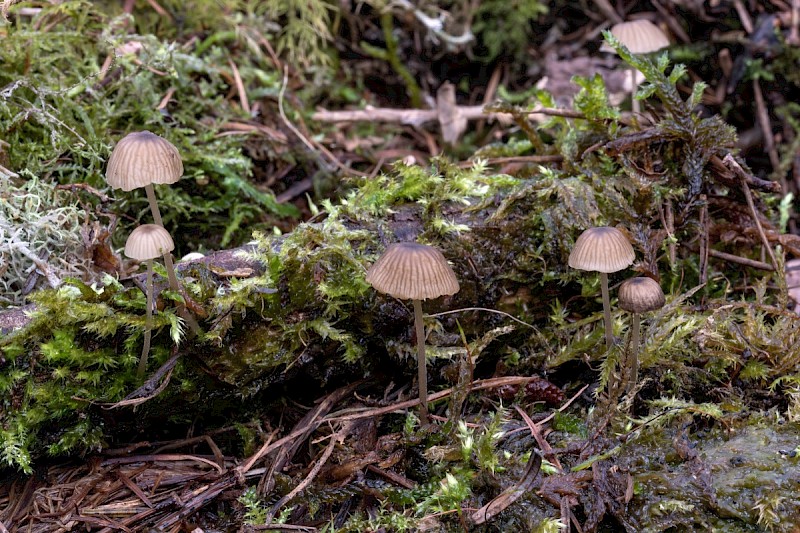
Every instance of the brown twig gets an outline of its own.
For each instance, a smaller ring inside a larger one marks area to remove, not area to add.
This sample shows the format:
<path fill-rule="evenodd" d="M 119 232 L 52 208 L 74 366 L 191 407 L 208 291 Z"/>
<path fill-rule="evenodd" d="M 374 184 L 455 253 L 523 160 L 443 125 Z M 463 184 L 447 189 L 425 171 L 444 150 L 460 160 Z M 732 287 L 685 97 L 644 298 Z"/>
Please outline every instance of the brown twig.
<path fill-rule="evenodd" d="M 332 111 L 321 109 L 312 116 L 313 120 L 324 122 L 377 122 L 398 123 L 419 126 L 425 123 L 437 120 L 439 116 L 438 110 L 379 108 L 369 106 L 363 109 L 353 110 Z M 584 114 L 568 109 L 538 107 L 529 111 L 528 118 L 533 121 L 539 122 L 543 118 L 536 115 L 559 116 L 570 118 L 584 118 Z M 510 114 L 503 112 L 486 111 L 483 105 L 476 106 L 455 106 L 459 114 L 464 118 L 468 120 L 484 119 L 489 117 Z"/>
<path fill-rule="evenodd" d="M 758 79 L 753 81 L 753 88 L 756 106 L 756 115 L 762 134 L 764 141 L 764 147 L 768 153 L 773 172 L 779 172 L 781 167 L 780 160 L 775 145 L 773 132 L 768 113 Z M 784 175 L 780 175 L 780 181 L 782 190 L 784 194 L 788 191 L 788 186 Z"/>
<path fill-rule="evenodd" d="M 702 205 L 699 218 L 700 232 L 699 238 L 700 240 L 699 249 L 700 271 L 700 283 L 704 285 L 707 281 L 708 267 L 708 258 L 710 245 L 709 228 L 708 205 L 706 195 L 700 195 L 701 206 Z"/>
<path fill-rule="evenodd" d="M 748 34 L 752 34 L 754 29 L 752 20 L 741 0 L 734 0 L 733 3 L 738 16 L 742 24 L 742 26 Z"/>
<path fill-rule="evenodd" d="M 757 269 L 768 271 L 773 271 L 774 269 L 770 264 L 742 257 L 732 254 L 711 249 L 710 248 L 709 253 L 710 256 L 730 262 Z"/>
<path fill-rule="evenodd" d="M 623 18 L 619 15 L 608 0 L 594 0 L 594 3 L 597 7 L 613 24 L 617 24 L 623 22 Z"/>
<path fill-rule="evenodd" d="M 271 521 L 277 512 L 308 486 L 316 477 L 319 473 L 321 469 L 327 462 L 337 443 L 341 443 L 344 439 L 345 435 L 340 431 L 330 436 L 330 442 L 319 459 L 305 478 L 288 493 L 279 500 L 270 510 L 267 517 L 267 521 Z"/>
<path fill-rule="evenodd" d="M 251 114 L 251 109 L 245 87 L 237 66 L 232 59 L 228 60 L 232 73 L 242 109 L 249 115 Z"/>
<path fill-rule="evenodd" d="M 397 411 L 416 407 L 420 401 L 418 397 L 413 399 L 408 400 L 384 407 L 367 409 L 361 412 L 338 416 L 335 413 L 323 420 L 328 422 L 347 421 L 380 416 Z M 507 385 L 523 385 L 538 378 L 533 377 L 515 376 L 510 377 L 492 378 L 484 380 L 478 380 L 471 385 L 470 391 L 486 389 L 497 388 Z M 453 387 L 427 396 L 429 402 L 434 402 L 449 397 L 453 391 Z"/>
<path fill-rule="evenodd" d="M 284 68 L 283 82 L 279 91 L 278 102 L 279 113 L 284 123 L 310 151 L 312 153 L 320 152 L 332 163 L 342 171 L 348 174 L 352 174 L 364 176 L 365 174 L 344 165 L 324 146 L 319 143 L 315 143 L 305 135 L 290 121 L 285 112 L 284 107 L 284 98 L 288 83 L 289 68 Z"/>
<path fill-rule="evenodd" d="M 762 226 L 758 213 L 755 207 L 752 193 L 749 188 L 746 177 L 747 174 L 729 153 L 723 161 L 727 166 L 733 170 L 735 174 L 741 178 L 742 189 L 751 212 L 753 221 L 757 229 L 763 245 L 770 258 L 773 267 L 776 272 L 781 271 L 773 251 Z"/>

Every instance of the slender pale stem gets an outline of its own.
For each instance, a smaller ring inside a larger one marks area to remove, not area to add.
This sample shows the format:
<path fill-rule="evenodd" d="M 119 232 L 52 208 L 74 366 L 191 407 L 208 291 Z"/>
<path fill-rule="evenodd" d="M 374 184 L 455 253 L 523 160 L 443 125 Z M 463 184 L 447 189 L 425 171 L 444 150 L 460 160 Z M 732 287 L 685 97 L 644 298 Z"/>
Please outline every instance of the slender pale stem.
<path fill-rule="evenodd" d="M 145 189 L 146 195 L 150 206 L 154 221 L 154 223 L 159 225 L 163 227 L 163 223 L 157 203 L 154 191 L 154 188 L 152 184 L 146 184 Z"/>
<path fill-rule="evenodd" d="M 155 224 L 164 227 L 163 222 L 157 203 L 154 191 L 153 184 L 149 184 L 144 186 Z M 165 252 L 163 256 L 168 276 L 170 287 L 173 291 L 178 292 L 180 291 L 175 271 L 170 252 Z"/>
<path fill-rule="evenodd" d="M 170 287 L 173 291 L 180 293 L 180 290 L 175 272 L 174 266 L 170 252 L 165 252 L 163 256 L 168 276 Z"/>
<path fill-rule="evenodd" d="M 630 392 L 635 386 L 638 379 L 638 356 L 640 337 L 640 315 L 637 313 L 632 313 L 632 327 L 630 348 L 630 352 L 628 357 L 629 377 L 627 388 L 627 392 Z"/>
<path fill-rule="evenodd" d="M 613 345 L 612 327 L 610 305 L 610 301 L 608 281 L 608 277 L 607 273 L 600 272 L 604 317 L 605 335 L 607 347 L 609 350 Z"/>
<path fill-rule="evenodd" d="M 153 269 L 152 259 L 147 261 L 146 296 L 146 321 L 144 335 L 144 342 L 137 373 L 137 378 L 141 378 L 144 374 L 146 369 L 150 348 L 151 341 L 152 319 L 152 314 L 154 295 Z"/>
<path fill-rule="evenodd" d="M 631 67 L 628 71 L 628 76 L 629 76 L 632 89 L 631 90 L 631 105 L 632 113 L 636 116 L 640 114 L 641 108 L 639 100 L 635 97 L 637 90 L 638 86 L 636 82 L 637 75 L 636 77 L 637 70 Z"/>
<path fill-rule="evenodd" d="M 417 339 L 418 369 L 418 384 L 421 408 L 420 415 L 421 424 L 426 427 L 429 423 L 428 416 L 427 391 L 427 373 L 425 349 L 425 336 L 421 300 L 413 300 L 415 326 Z"/>
<path fill-rule="evenodd" d="M 168 250 L 163 255 L 165 265 L 171 290 L 179 294 L 182 294 L 175 272 L 175 268 L 172 259 L 171 254 Z M 153 217 L 155 223 L 163 227 L 163 223 L 154 192 L 154 188 L 152 184 L 147 184 L 145 188 L 146 193 Z M 189 325 L 193 332 L 198 335 L 202 332 L 196 320 L 183 305 L 179 305 L 178 310 L 180 315 Z"/>

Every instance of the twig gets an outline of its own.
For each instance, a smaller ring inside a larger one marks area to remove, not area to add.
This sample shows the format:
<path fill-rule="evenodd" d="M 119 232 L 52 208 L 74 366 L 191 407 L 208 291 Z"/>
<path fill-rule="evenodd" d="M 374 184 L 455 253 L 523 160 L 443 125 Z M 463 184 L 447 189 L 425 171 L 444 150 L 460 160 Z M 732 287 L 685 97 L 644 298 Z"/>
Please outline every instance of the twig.
<path fill-rule="evenodd" d="M 789 34 L 787 38 L 787 43 L 795 47 L 800 45 L 800 33 L 799 29 L 800 25 L 800 0 L 792 0 L 791 5 L 791 24 Z"/>
<path fill-rule="evenodd" d="M 515 405 L 515 409 L 520 415 L 526 424 L 541 450 L 543 455 L 547 456 L 549 461 L 557 468 L 559 472 L 563 473 L 563 467 L 558 458 L 542 433 L 542 428 L 543 422 L 538 423 L 534 423 L 528 414 L 519 406 Z"/>
<path fill-rule="evenodd" d="M 364 411 L 340 416 L 336 416 L 335 413 L 323 420 L 328 422 L 345 421 L 376 417 L 391 413 L 400 410 L 411 408 L 417 406 L 420 402 L 419 398 L 415 398 L 384 407 L 368 409 Z M 512 377 L 493 378 L 474 382 L 470 388 L 470 392 L 478 390 L 496 388 L 506 385 L 523 385 L 538 378 L 519 376 L 510 376 Z M 449 397 L 455 388 L 451 388 L 429 395 L 428 402 L 437 401 Z"/>
<path fill-rule="evenodd" d="M 727 154 L 723 161 L 726 165 L 733 170 L 736 175 L 740 177 L 744 194 L 754 222 L 764 247 L 770 258 L 772 264 L 775 271 L 779 272 L 780 268 L 763 228 L 754 204 L 754 200 L 746 179 L 747 174 L 731 155 Z"/>
<path fill-rule="evenodd" d="M 267 454 L 292 441 L 315 430 L 327 419 L 323 419 L 320 415 L 327 412 L 336 403 L 359 387 L 363 383 L 359 381 L 338 389 L 324 398 L 313 411 L 307 414 L 301 422 L 297 424 L 296 429 L 284 437 L 274 442 L 271 442 L 272 435 L 262 446 L 262 447 L 245 462 L 236 469 L 241 475 L 245 474 L 262 458 Z"/>
<path fill-rule="evenodd" d="M 307 532 L 312 533 L 318 531 L 317 528 L 310 526 L 304 526 L 288 524 L 270 523 L 268 524 L 249 526 L 244 526 L 242 530 L 245 533 L 249 531 L 277 530 L 278 531 Z"/>
<path fill-rule="evenodd" d="M 776 182 L 760 179 L 746 172 L 737 173 L 735 170 L 733 172 L 741 179 L 745 179 L 749 186 L 766 192 L 777 193 L 781 193 L 781 185 Z M 728 174 L 733 170 L 728 168 L 721 158 L 713 154 L 709 160 L 713 167 L 717 176 L 726 185 L 730 187 L 734 186 L 736 179 Z"/>
<path fill-rule="evenodd" d="M 708 205 L 707 198 L 704 194 L 699 196 L 702 204 L 699 217 L 700 233 L 699 237 L 700 241 L 699 255 L 700 263 L 700 283 L 704 285 L 707 281 L 708 265 L 708 259 L 710 244 L 709 234 Z"/>
<path fill-rule="evenodd" d="M 322 109 L 313 114 L 311 119 L 323 122 L 359 122 L 374 121 L 406 124 L 416 126 L 439 119 L 439 112 L 435 109 L 411 109 L 377 108 L 368 105 L 365 109 L 333 111 Z M 585 118 L 583 114 L 569 109 L 535 107 L 528 112 L 528 119 L 539 123 L 544 119 L 536 115 L 557 116 L 580 119 Z M 484 119 L 494 116 L 506 116 L 510 114 L 505 112 L 486 111 L 483 105 L 475 106 L 456 106 L 458 113 L 468 120 Z"/>
<path fill-rule="evenodd" d="M 347 173 L 364 175 L 363 174 L 342 164 L 329 150 L 323 146 L 318 144 L 316 146 L 304 135 L 300 132 L 288 118 L 285 112 L 283 103 L 286 89 L 288 85 L 288 67 L 285 66 L 283 80 L 279 93 L 278 100 L 279 113 L 284 123 L 303 143 L 313 154 L 320 150 L 326 157 L 331 162 L 341 170 Z"/>
<path fill-rule="evenodd" d="M 595 4 L 598 8 L 613 24 L 617 24 L 623 22 L 623 18 L 619 15 L 608 0 L 594 0 Z"/>
<path fill-rule="evenodd" d="M 341 431 L 331 435 L 330 441 L 320 458 L 305 478 L 296 486 L 276 503 L 268 513 L 267 520 L 270 521 L 280 509 L 294 498 L 298 494 L 306 488 L 316 477 L 321 469 L 327 462 L 337 443 L 341 443 L 344 439 L 344 435 Z"/>
<path fill-rule="evenodd" d="M 427 314 L 424 316 L 432 318 L 467 311 L 481 311 L 493 313 L 501 315 L 523 325 L 538 331 L 537 327 L 531 324 L 525 322 L 508 313 L 490 308 L 476 307 L 468 307 L 432 314 Z"/>
<path fill-rule="evenodd" d="M 469 518 L 475 526 L 483 524 L 494 517 L 515 502 L 522 496 L 530 491 L 541 469 L 542 457 L 533 450 L 525 472 L 521 480 L 515 485 L 507 489 L 480 509 L 474 512 Z"/>
<path fill-rule="evenodd" d="M 761 129 L 765 147 L 768 153 L 773 172 L 780 172 L 780 159 L 775 146 L 774 137 L 763 95 L 759 82 L 757 79 L 753 81 L 753 88 L 756 106 L 756 114 L 760 129 Z M 786 182 L 785 176 L 781 174 L 780 179 L 781 187 L 784 194 L 788 191 L 788 185 Z"/>
<path fill-rule="evenodd" d="M 150 454 L 144 455 L 109 458 L 102 461 L 100 466 L 116 465 L 146 462 L 154 462 L 159 461 L 163 462 L 172 461 L 193 461 L 205 464 L 217 470 L 220 475 L 225 473 L 224 469 L 213 461 L 199 456 L 188 454 Z"/>
<path fill-rule="evenodd" d="M 232 73 L 242 109 L 249 115 L 251 115 L 251 109 L 244 84 L 238 69 L 233 60 L 229 59 L 228 61 L 232 71 Z"/>
<path fill-rule="evenodd" d="M 767 271 L 773 271 L 774 269 L 772 265 L 759 261 L 712 249 L 709 250 L 709 255 L 716 258 L 749 267 Z"/>
<path fill-rule="evenodd" d="M 492 165 L 534 163 L 559 163 L 563 162 L 564 158 L 562 155 L 534 155 L 530 156 L 513 156 L 490 158 L 485 159 L 486 164 L 491 166 Z M 458 168 L 471 168 L 474 164 L 474 160 L 469 160 L 458 163 Z"/>
<path fill-rule="evenodd" d="M 734 0 L 733 3 L 738 16 L 739 17 L 743 27 L 748 34 L 752 34 L 754 30 L 752 20 L 741 0 Z"/>

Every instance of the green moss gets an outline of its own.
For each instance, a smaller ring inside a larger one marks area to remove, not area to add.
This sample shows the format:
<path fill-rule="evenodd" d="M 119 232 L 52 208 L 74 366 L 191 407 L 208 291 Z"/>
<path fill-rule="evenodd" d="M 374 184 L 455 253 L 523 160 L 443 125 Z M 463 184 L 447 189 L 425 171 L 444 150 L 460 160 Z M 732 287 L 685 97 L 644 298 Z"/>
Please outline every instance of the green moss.
<path fill-rule="evenodd" d="M 33 298 L 38 307 L 26 329 L 0 339 L 0 348 L 7 361 L 2 370 L 0 385 L 4 392 L 3 408 L 0 412 L 0 425 L 3 429 L 0 439 L 1 454 L 6 464 L 30 471 L 32 454 L 45 453 L 59 455 L 100 449 L 105 443 L 105 432 L 98 410 L 92 405 L 117 402 L 133 389 L 136 382 L 134 371 L 138 359 L 139 341 L 144 324 L 144 298 L 131 293 L 140 293 L 139 289 L 126 289 L 108 276 L 104 288 L 90 287 L 77 280 L 71 280 L 59 289 L 39 291 Z M 168 311 L 155 314 L 153 325 L 156 332 L 165 327 L 174 331 L 181 326 L 175 315 Z M 164 350 L 158 349 L 153 351 L 158 361 L 166 359 Z M 138 309 L 131 310 L 133 300 L 138 303 Z"/>
<path fill-rule="evenodd" d="M 247 119 L 235 103 L 225 97 L 229 89 L 230 53 L 223 43 L 207 46 L 201 54 L 167 38 L 130 32 L 128 17 L 114 17 L 96 9 L 91 2 L 76 0 L 46 5 L 32 18 L 18 16 L 15 24 L 5 24 L 0 46 L 0 86 L 5 87 L 0 98 L 0 135 L 8 144 L 9 168 L 58 183 L 85 183 L 100 189 L 106 188 L 103 173 L 106 160 L 114 143 L 130 131 L 148 129 L 166 137 L 177 146 L 184 160 L 187 175 L 174 187 L 158 187 L 165 222 L 171 231 L 180 226 L 182 235 L 193 235 L 192 239 L 178 242 L 180 249 L 237 243 L 248 237 L 251 230 L 243 227 L 266 222 L 265 213 L 281 217 L 295 217 L 298 213 L 294 206 L 278 204 L 271 193 L 258 189 L 247 179 L 252 171 L 252 160 L 244 153 L 242 136 L 220 134 L 228 121 Z M 261 84 L 258 72 L 269 72 L 273 69 L 262 53 L 250 50 L 237 58 L 241 75 L 247 86 Z M 143 194 L 118 192 L 114 211 L 126 215 L 122 221 L 146 219 L 147 203 Z M 235 35 L 235 40 L 246 45 L 253 36 L 244 31 Z M 166 94 L 172 95 L 165 107 L 159 107 Z M 97 199 L 87 195 L 81 199 L 94 203 Z M 279 77 L 273 72 L 273 83 L 278 83 Z M 49 31 L 34 31 L 45 25 Z"/>

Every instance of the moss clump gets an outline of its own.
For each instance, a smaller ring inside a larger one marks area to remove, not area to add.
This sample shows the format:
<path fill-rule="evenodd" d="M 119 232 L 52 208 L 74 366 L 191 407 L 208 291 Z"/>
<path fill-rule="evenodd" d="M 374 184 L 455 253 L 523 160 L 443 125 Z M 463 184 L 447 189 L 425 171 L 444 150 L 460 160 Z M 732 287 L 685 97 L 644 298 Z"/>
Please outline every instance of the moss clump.
<path fill-rule="evenodd" d="M 164 222 L 174 235 L 180 227 L 179 254 L 188 249 L 235 244 L 249 237 L 253 225 L 274 222 L 277 218 L 298 216 L 295 206 L 278 204 L 272 193 L 247 180 L 252 173 L 252 159 L 244 152 L 242 136 L 255 134 L 257 129 L 238 131 L 228 124 L 249 119 L 236 102 L 227 97 L 231 84 L 231 56 L 225 40 L 194 41 L 188 46 L 154 34 L 132 32 L 133 19 L 97 10 L 91 2 L 74 0 L 57 4 L 46 3 L 33 16 L 18 14 L 19 4 L 10 6 L 9 15 L 15 22 L 2 24 L 0 44 L 0 136 L 7 144 L 8 168 L 48 183 L 84 183 L 101 190 L 105 187 L 103 170 L 112 145 L 130 131 L 149 129 L 167 138 L 180 149 L 187 175 L 176 185 L 159 191 L 164 204 Z M 252 34 L 232 32 L 231 39 L 248 52 L 237 56 L 239 72 L 246 84 L 280 83 L 280 76 L 258 48 L 249 47 Z M 118 242 L 122 243 L 130 223 L 143 217 L 148 209 L 143 195 L 124 194 L 112 209 L 123 217 Z M 280 138 L 263 140 L 273 151 L 283 142 Z M 96 197 L 85 195 L 82 200 L 95 206 Z M 216 8 L 215 2 L 201 2 Z"/>
<path fill-rule="evenodd" d="M 38 307 L 26 329 L 4 338 L 0 344 L 4 362 L 0 378 L 3 407 L 0 413 L 0 455 L 4 463 L 31 472 L 32 457 L 43 454 L 58 455 L 102 449 L 107 441 L 105 424 L 108 414 L 93 406 L 120 401 L 136 385 L 135 371 L 139 343 L 144 327 L 144 297 L 137 288 L 126 289 L 110 276 L 105 276 L 102 286 L 90 286 L 76 279 L 68 279 L 60 289 L 38 291 L 32 298 Z M 182 324 L 174 313 L 167 311 L 154 316 L 154 329 L 168 328 L 175 343 L 182 335 Z M 163 362 L 168 352 L 160 348 L 154 350 L 155 359 Z"/>

